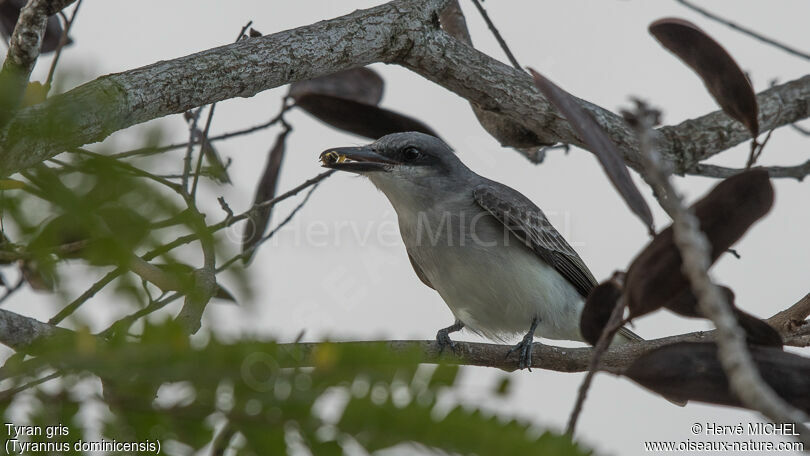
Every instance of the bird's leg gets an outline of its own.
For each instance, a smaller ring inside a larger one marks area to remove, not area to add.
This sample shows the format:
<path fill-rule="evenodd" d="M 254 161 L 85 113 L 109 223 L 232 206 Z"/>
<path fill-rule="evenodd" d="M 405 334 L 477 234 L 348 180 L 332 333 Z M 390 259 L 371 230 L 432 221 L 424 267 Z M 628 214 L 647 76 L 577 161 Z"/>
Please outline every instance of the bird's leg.
<path fill-rule="evenodd" d="M 519 353 L 519 363 L 518 365 L 519 369 L 527 368 L 531 372 L 531 359 L 534 334 L 539 322 L 539 318 L 535 316 L 532 320 L 531 325 L 529 330 L 521 342 L 512 347 L 507 353 L 506 357 L 507 357 L 517 350 Z"/>
<path fill-rule="evenodd" d="M 439 349 L 440 355 L 448 345 L 451 349 L 455 349 L 455 343 L 450 339 L 449 335 L 450 333 L 459 331 L 464 328 L 464 324 L 461 321 L 457 320 L 454 324 L 448 327 L 441 329 L 437 332 L 436 339 Z"/>

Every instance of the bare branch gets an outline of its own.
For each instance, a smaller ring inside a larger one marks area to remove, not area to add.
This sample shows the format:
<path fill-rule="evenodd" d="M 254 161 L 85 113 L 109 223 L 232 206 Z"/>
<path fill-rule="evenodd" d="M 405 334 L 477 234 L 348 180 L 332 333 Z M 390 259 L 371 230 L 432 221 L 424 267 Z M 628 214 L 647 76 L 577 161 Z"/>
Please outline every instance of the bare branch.
<path fill-rule="evenodd" d="M 135 149 L 109 155 L 112 158 L 119 159 L 140 156 L 147 156 L 157 154 L 176 149 L 187 148 L 190 142 L 193 145 L 202 143 L 202 135 L 200 134 L 188 142 L 176 143 L 163 146 L 152 146 Z M 207 144 L 257 132 L 268 128 L 280 122 L 287 111 L 295 106 L 294 104 L 287 104 L 285 101 L 280 112 L 270 120 L 266 122 L 246 128 L 229 132 L 208 138 Z"/>
<path fill-rule="evenodd" d="M 519 70 L 522 70 L 522 68 L 511 51 L 509 47 L 501 35 L 499 31 L 490 18 L 488 14 L 481 4 L 479 0 L 471 0 L 476 7 L 489 28 L 509 60 L 513 67 Z"/>
<path fill-rule="evenodd" d="M 810 160 L 799 165 L 791 166 L 774 166 L 762 167 L 760 168 L 766 170 L 771 178 L 793 178 L 802 181 L 806 176 L 810 174 Z M 730 177 L 746 170 L 744 169 L 729 168 L 715 165 L 701 163 L 696 165 L 691 169 L 686 172 L 688 174 L 719 178 L 725 178 Z"/>
<path fill-rule="evenodd" d="M 810 292 L 794 305 L 787 309 L 778 313 L 767 320 L 768 323 L 781 333 L 791 334 L 798 331 L 801 326 L 804 330 L 810 326 L 806 320 L 810 314 Z"/>
<path fill-rule="evenodd" d="M 536 134 L 540 143 L 550 144 L 561 142 L 588 148 L 568 124 L 532 86 L 531 78 L 523 72 L 498 62 L 443 33 L 431 33 L 425 37 L 425 46 L 414 46 L 403 65 L 475 103 L 487 111 L 498 112 Z M 663 127 L 653 132 L 653 138 L 662 156 L 677 173 L 682 173 L 701 161 L 749 139 L 751 135 L 744 126 L 720 110 L 696 119 L 687 120 L 678 125 Z M 810 116 L 810 75 L 772 88 L 758 94 L 759 119 L 762 130 L 769 130 Z M 637 170 L 641 170 L 641 160 L 635 136 L 620 116 L 582 100 L 584 106 L 619 147 L 627 164 Z M 429 52 L 432 49 L 442 49 L 441 54 Z"/>
<path fill-rule="evenodd" d="M 566 428 L 566 434 L 573 436 L 573 434 L 594 376 L 599 369 L 602 358 L 605 354 L 614 336 L 622 324 L 622 317 L 625 307 L 623 299 L 619 299 L 615 304 L 608 321 L 593 349 L 593 353 L 589 363 L 587 373 L 580 386 L 575 404 L 570 415 Z"/>
<path fill-rule="evenodd" d="M 69 19 L 60 11 L 60 14 L 64 21 L 64 27 L 63 32 L 56 50 L 46 79 L 45 86 L 50 90 L 56 68 L 63 50 L 69 41 L 69 33 L 76 18 L 82 2 L 82 0 L 78 0 L 74 9 L 73 10 Z"/>
<path fill-rule="evenodd" d="M 129 259 L 129 262 L 127 266 L 129 270 L 137 275 L 144 281 L 151 283 L 159 288 L 163 291 L 178 291 L 183 289 L 182 285 L 175 276 L 156 266 L 149 263 L 136 255 L 132 254 Z"/>
<path fill-rule="evenodd" d="M 470 105 L 481 126 L 505 147 L 512 147 L 520 150 L 527 155 L 535 154 L 539 147 L 537 145 L 542 142 L 535 133 L 499 112 L 485 109 L 478 105 L 475 100 L 470 99 Z M 470 47 L 474 47 L 467 27 L 466 20 L 457 0 L 450 0 L 440 16 L 441 28 L 452 37 Z"/>
<path fill-rule="evenodd" d="M 251 257 L 261 245 L 271 238 L 282 228 L 289 223 L 300 210 L 305 206 L 313 192 L 316 190 L 321 181 L 316 181 L 310 188 L 310 189 L 296 207 L 274 228 L 270 232 L 263 236 L 249 247 L 225 262 L 217 268 L 217 271 L 221 271 L 226 269 L 236 261 Z"/>
<path fill-rule="evenodd" d="M 0 343 L 18 351 L 23 350 L 32 343 L 40 339 L 51 336 L 61 331 L 68 331 L 4 309 L 0 309 Z"/>
<path fill-rule="evenodd" d="M 113 132 L 138 123 L 224 99 L 251 96 L 259 92 L 288 83 L 376 62 L 398 63 L 468 99 L 481 110 L 506 117 L 520 131 L 521 147 L 534 147 L 562 142 L 582 146 L 582 142 L 567 123 L 535 89 L 528 75 L 481 53 L 437 28 L 434 12 L 443 7 L 447 0 L 395 0 L 386 4 L 338 18 L 263 37 L 246 39 L 234 44 L 116 74 L 105 76 L 34 106 L 21 110 L 0 133 L 0 175 L 7 175 L 50 157 L 65 149 L 100 140 Z M 751 138 L 746 128 L 720 111 L 659 130 L 654 135 L 660 152 L 679 174 L 685 172 L 701 161 Z M 810 75 L 762 92 L 758 98 L 761 128 L 766 131 L 810 116 Z M 585 106 L 616 143 L 630 166 L 641 170 L 636 138 L 620 116 L 584 101 Z M 59 134 L 48 129 L 59 124 Z"/>
<path fill-rule="evenodd" d="M 446 362 L 453 364 L 497 368 L 508 371 L 518 370 L 516 359 L 505 357 L 511 347 L 507 345 L 454 341 L 458 348 L 451 354 L 446 351 L 442 354 L 435 340 L 418 341 L 414 340 L 395 340 L 393 341 L 371 341 L 327 342 L 331 344 L 355 344 L 385 343 L 394 350 L 405 350 L 420 349 L 424 354 L 421 362 L 427 363 Z M 599 370 L 619 375 L 640 356 L 652 350 L 677 342 L 706 342 L 714 340 L 715 331 L 700 331 L 686 334 L 636 342 L 613 347 L 604 354 Z M 42 337 L 47 337 L 58 331 L 70 331 L 0 308 L 0 343 L 16 350 L 21 349 Z M 553 346 L 535 342 L 533 349 L 531 366 L 535 368 L 570 373 L 587 371 L 592 358 L 593 349 L 589 347 L 575 348 Z M 281 344 L 285 347 L 302 349 L 305 357 L 318 347 L 320 343 Z M 796 336 L 806 336 L 804 327 L 794 333 L 782 333 L 786 341 L 791 341 Z M 102 332 L 105 336 L 110 334 L 111 328 Z M 138 316 L 147 314 L 139 311 Z M 305 359 L 302 365 L 309 365 Z"/>
<path fill-rule="evenodd" d="M 48 324 L 55 325 L 59 323 L 78 309 L 83 304 L 91 298 L 108 284 L 127 271 L 124 268 L 118 267 L 106 274 L 78 297 L 73 300 L 48 321 Z"/>
<path fill-rule="evenodd" d="M 328 342 L 328 344 L 347 345 L 361 345 L 373 343 L 384 343 L 394 351 L 409 350 L 419 350 L 423 353 L 421 363 L 447 363 L 461 365 L 497 368 L 508 371 L 517 370 L 517 363 L 505 357 L 511 346 L 483 343 L 457 342 L 453 355 L 445 351 L 443 355 L 435 341 L 396 340 L 392 341 L 372 341 Z M 692 333 L 645 341 L 613 347 L 603 355 L 599 370 L 619 375 L 639 357 L 652 350 L 677 342 L 706 342 L 714 340 L 714 331 Z M 23 350 L 38 339 L 70 331 L 0 308 L 0 343 L 18 351 Z M 587 371 L 593 358 L 593 349 L 588 347 L 580 348 L 566 348 L 534 343 L 531 365 L 537 368 L 561 372 L 582 372 Z M 120 324 L 125 326 L 176 299 L 180 294 L 174 294 L 123 319 L 97 336 L 103 338 L 109 337 Z M 810 325 L 804 325 L 797 330 L 791 326 L 776 326 L 789 346 L 806 346 L 810 335 Z M 313 365 L 312 353 L 322 344 L 318 343 L 296 343 L 281 344 L 281 349 L 298 350 L 302 353 L 301 366 Z M 795 317 L 810 312 L 810 294 L 787 311 L 778 313 L 768 320 L 772 324 L 788 312 Z M 4 376 L 0 371 L 0 379 Z"/>
<path fill-rule="evenodd" d="M 419 34 L 445 0 L 396 0 L 389 3 L 334 19 L 262 37 L 251 38 L 177 59 L 157 63 L 122 73 L 108 75 L 20 111 L 0 135 L 0 175 L 7 175 L 50 157 L 68 148 L 102 140 L 111 133 L 142 122 L 230 98 L 252 96 L 259 92 L 292 82 L 309 79 L 352 67 L 378 62 L 394 62 L 413 45 L 413 37 Z M 59 125 L 59 132 L 52 131 L 52 125 Z"/>

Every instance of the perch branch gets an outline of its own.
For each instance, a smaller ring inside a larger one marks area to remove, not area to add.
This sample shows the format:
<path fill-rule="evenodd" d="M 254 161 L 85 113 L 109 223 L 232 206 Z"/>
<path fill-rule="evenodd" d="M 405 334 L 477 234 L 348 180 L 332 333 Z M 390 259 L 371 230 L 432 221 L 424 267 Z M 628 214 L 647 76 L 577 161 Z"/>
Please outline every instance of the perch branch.
<path fill-rule="evenodd" d="M 506 354 L 511 347 L 507 345 L 455 341 L 458 348 L 451 354 L 445 350 L 442 355 L 435 340 L 398 340 L 384 342 L 394 350 L 420 349 L 423 353 L 422 363 L 435 363 L 439 361 L 462 365 L 499 368 L 508 371 L 517 370 L 517 363 L 514 357 L 507 359 Z M 690 333 L 614 346 L 603 355 L 599 370 L 619 375 L 640 356 L 662 346 L 678 342 L 707 342 L 715 339 L 715 331 L 699 331 Z M 0 343 L 19 351 L 39 338 L 50 336 L 55 330 L 70 331 L 0 308 Z M 532 367 L 561 372 L 586 372 L 592 359 L 593 348 L 588 347 L 568 348 L 535 343 L 532 354 Z M 804 325 L 797 329 L 789 326 L 776 326 L 777 321 L 801 320 L 810 306 L 810 298 L 805 297 L 785 311 L 776 314 L 768 320 L 782 335 L 787 345 L 798 346 L 796 339 L 808 335 L 810 325 Z M 295 347 L 302 349 L 305 355 L 316 349 L 321 343 L 291 343 L 282 345 L 291 349 Z M 349 342 L 328 342 L 332 344 L 357 344 L 380 343 L 380 341 L 353 341 Z M 310 365 L 308 360 L 302 365 Z"/>

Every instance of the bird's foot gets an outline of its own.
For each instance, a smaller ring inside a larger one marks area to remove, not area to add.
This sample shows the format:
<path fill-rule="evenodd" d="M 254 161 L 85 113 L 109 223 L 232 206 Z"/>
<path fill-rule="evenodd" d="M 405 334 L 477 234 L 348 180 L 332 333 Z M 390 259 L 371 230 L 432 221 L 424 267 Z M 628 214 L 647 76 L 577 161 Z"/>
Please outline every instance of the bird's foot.
<path fill-rule="evenodd" d="M 443 328 L 437 332 L 436 339 L 440 355 L 448 346 L 451 350 L 455 350 L 456 346 L 455 344 L 449 336 L 449 328 Z"/>
<path fill-rule="evenodd" d="M 442 329 L 438 331 L 436 336 L 436 340 L 439 350 L 439 355 L 443 352 L 446 347 L 450 347 L 454 352 L 456 348 L 455 343 L 450 339 L 449 335 L 450 333 L 459 331 L 464 328 L 464 324 L 460 321 L 456 321 L 453 325 Z"/>
<path fill-rule="evenodd" d="M 527 334 L 522 341 L 511 348 L 506 355 L 507 359 L 513 352 L 518 352 L 518 368 L 521 369 L 527 368 L 531 373 L 531 363 L 533 342 L 534 334 Z"/>
<path fill-rule="evenodd" d="M 516 351 L 519 353 L 518 366 L 519 369 L 527 368 L 531 373 L 531 359 L 534 336 L 537 327 L 540 320 L 539 317 L 533 317 L 529 330 L 524 337 L 522 341 L 510 349 L 507 353 L 506 357 L 507 357 Z"/>

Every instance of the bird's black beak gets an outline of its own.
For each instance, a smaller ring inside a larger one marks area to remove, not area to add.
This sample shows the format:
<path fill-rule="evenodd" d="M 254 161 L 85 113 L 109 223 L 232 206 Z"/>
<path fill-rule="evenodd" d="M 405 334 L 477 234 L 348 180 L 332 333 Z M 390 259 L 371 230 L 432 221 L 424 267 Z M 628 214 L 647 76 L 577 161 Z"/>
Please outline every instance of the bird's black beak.
<path fill-rule="evenodd" d="M 321 153 L 319 158 L 323 167 L 337 170 L 361 173 L 376 171 L 388 171 L 396 162 L 385 157 L 377 153 L 368 146 L 362 147 L 346 147 L 330 149 Z"/>

